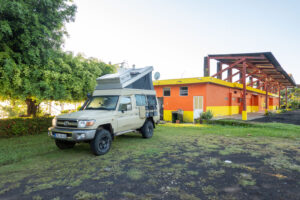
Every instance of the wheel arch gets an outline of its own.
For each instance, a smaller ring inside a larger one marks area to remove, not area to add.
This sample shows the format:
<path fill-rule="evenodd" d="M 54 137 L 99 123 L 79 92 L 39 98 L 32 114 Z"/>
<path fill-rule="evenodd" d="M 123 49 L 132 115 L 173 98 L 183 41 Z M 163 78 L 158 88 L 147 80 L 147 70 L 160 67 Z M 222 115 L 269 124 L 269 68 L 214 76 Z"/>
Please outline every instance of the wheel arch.
<path fill-rule="evenodd" d="M 145 122 L 146 124 L 147 121 L 151 121 L 153 125 L 154 129 L 155 127 L 156 129 L 155 124 L 153 117 L 148 117 Z"/>
<path fill-rule="evenodd" d="M 114 141 L 114 131 L 112 126 L 109 122 L 108 124 L 103 124 L 99 126 L 98 125 L 97 131 L 103 129 L 104 129 L 110 132 L 112 138 Z"/>

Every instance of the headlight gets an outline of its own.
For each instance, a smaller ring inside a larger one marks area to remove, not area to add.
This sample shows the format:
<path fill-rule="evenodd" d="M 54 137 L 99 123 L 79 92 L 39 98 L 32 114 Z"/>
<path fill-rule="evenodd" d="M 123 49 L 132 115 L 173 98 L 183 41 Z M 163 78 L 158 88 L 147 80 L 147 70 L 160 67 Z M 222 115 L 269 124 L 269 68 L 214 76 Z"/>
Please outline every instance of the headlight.
<path fill-rule="evenodd" d="M 78 128 L 84 128 L 89 126 L 93 126 L 95 122 L 95 120 L 80 120 L 82 121 L 78 121 Z"/>
<path fill-rule="evenodd" d="M 52 126 L 55 127 L 56 126 L 57 118 L 55 116 L 52 121 Z"/>

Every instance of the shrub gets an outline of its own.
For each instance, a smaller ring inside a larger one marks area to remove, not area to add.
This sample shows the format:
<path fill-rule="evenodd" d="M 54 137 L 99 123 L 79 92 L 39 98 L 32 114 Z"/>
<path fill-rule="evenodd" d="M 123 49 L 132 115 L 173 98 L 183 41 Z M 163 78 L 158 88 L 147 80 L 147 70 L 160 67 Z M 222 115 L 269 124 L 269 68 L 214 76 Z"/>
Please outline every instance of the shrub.
<path fill-rule="evenodd" d="M 280 113 L 286 113 L 288 111 L 286 109 L 282 109 L 281 108 Z"/>
<path fill-rule="evenodd" d="M 0 136 L 8 137 L 15 136 L 30 135 L 34 135 L 39 134 L 43 132 L 46 132 L 51 125 L 52 119 L 54 118 L 50 117 L 40 117 L 36 118 L 17 118 L 1 119 L 0 122 Z"/>
<path fill-rule="evenodd" d="M 266 111 L 265 114 L 265 116 L 273 116 L 274 114 L 274 113 L 270 111 Z"/>
<path fill-rule="evenodd" d="M 200 118 L 202 120 L 209 120 L 213 118 L 213 114 L 211 110 L 209 110 L 206 112 L 201 113 Z"/>

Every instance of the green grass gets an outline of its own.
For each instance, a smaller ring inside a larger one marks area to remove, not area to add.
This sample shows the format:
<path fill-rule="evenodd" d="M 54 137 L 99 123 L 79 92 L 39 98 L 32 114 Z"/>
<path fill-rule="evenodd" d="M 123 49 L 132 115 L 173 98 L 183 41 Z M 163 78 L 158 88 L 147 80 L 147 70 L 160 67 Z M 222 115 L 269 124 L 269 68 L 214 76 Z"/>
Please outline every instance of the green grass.
<path fill-rule="evenodd" d="M 218 157 L 211 156 L 211 152 L 223 157 L 232 154 L 247 153 L 254 157 L 267 156 L 263 161 L 265 165 L 275 170 L 283 170 L 299 172 L 300 167 L 295 161 L 300 154 L 299 144 L 300 140 L 300 133 L 299 126 L 280 124 L 255 124 L 250 126 L 206 125 L 178 124 L 168 124 L 160 125 L 155 129 L 154 136 L 150 139 L 144 139 L 138 134 L 133 133 L 117 137 L 113 142 L 111 151 L 106 155 L 98 157 L 91 154 L 89 145 L 85 143 L 77 144 L 74 149 L 61 151 L 56 147 L 53 140 L 44 133 L 39 135 L 10 138 L 0 138 L 0 196 L 19 187 L 24 187 L 23 195 L 37 194 L 36 199 L 40 191 L 57 187 L 79 188 L 84 185 L 85 181 L 92 180 L 107 187 L 118 187 L 118 177 L 125 177 L 128 183 L 141 182 L 146 183 L 154 187 L 160 187 L 160 180 L 170 176 L 174 182 L 188 176 L 194 178 L 193 180 L 185 180 L 185 187 L 194 188 L 209 181 L 215 180 L 225 175 L 228 167 L 245 170 L 249 173 L 256 170 L 242 164 L 226 164 Z M 245 187 L 257 184 L 253 177 L 239 173 L 233 174 L 237 183 Z M 76 199 L 101 199 L 105 197 L 104 193 L 93 194 L 83 189 L 72 197 Z M 178 195 L 182 199 L 197 199 L 197 197 L 187 193 L 177 185 L 169 187 L 170 193 Z M 118 191 L 121 196 L 128 198 L 147 199 L 147 194 L 140 196 L 132 191 Z M 209 185 L 201 185 L 203 193 L 209 195 L 215 195 L 215 188 Z M 285 155 L 284 150 L 294 151 L 296 159 L 292 159 Z M 199 177 L 201 172 L 198 168 L 208 168 L 206 177 Z M 198 167 L 189 169 L 190 165 L 194 165 Z M 150 194 L 149 198 L 158 194 Z"/>

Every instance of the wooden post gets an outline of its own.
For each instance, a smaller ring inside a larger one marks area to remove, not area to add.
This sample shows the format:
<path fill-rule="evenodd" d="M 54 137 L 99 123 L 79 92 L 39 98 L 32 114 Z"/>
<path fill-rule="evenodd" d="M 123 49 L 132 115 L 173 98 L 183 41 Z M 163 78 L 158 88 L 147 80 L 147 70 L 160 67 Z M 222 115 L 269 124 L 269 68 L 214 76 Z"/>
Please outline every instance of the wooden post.
<path fill-rule="evenodd" d="M 285 87 L 285 97 L 286 109 L 288 108 L 288 104 L 287 91 L 287 87 Z"/>
<path fill-rule="evenodd" d="M 210 61 L 209 57 L 204 57 L 204 77 L 209 77 L 210 75 Z"/>
<path fill-rule="evenodd" d="M 281 97 L 280 90 L 281 92 L 280 88 L 281 89 L 279 85 L 278 87 L 278 92 L 279 104 L 279 108 L 280 110 L 280 106 L 281 102 L 280 103 L 281 100 L 280 95 Z"/>
<path fill-rule="evenodd" d="M 243 92 L 242 101 L 243 99 L 243 107 L 242 116 L 242 120 L 247 120 L 247 108 L 246 93 L 246 62 L 243 62 L 242 75 Z"/>
<path fill-rule="evenodd" d="M 244 83 L 244 80 L 242 79 L 246 79 L 243 75 L 244 71 L 243 73 L 243 69 L 242 68 L 242 72 L 239 73 L 239 81 L 240 79 L 239 83 L 242 84 Z M 243 68 L 244 68 L 244 67 L 243 66 Z M 245 81 L 246 83 L 246 80 Z"/>
<path fill-rule="evenodd" d="M 264 87 L 265 87 L 266 94 L 265 97 L 265 113 L 269 112 L 268 111 L 269 106 L 268 105 L 268 94 L 269 86 L 267 82 L 266 82 Z"/>
<path fill-rule="evenodd" d="M 232 82 L 232 68 L 231 68 L 227 70 L 227 77 L 231 77 L 227 80 L 230 82 Z"/>
<path fill-rule="evenodd" d="M 249 77 L 250 85 L 252 88 L 253 86 L 253 77 L 251 76 Z"/>
<path fill-rule="evenodd" d="M 222 71 L 222 63 L 221 62 L 217 62 L 217 73 L 221 71 Z M 221 73 L 217 75 L 217 78 L 222 80 L 222 73 Z"/>

